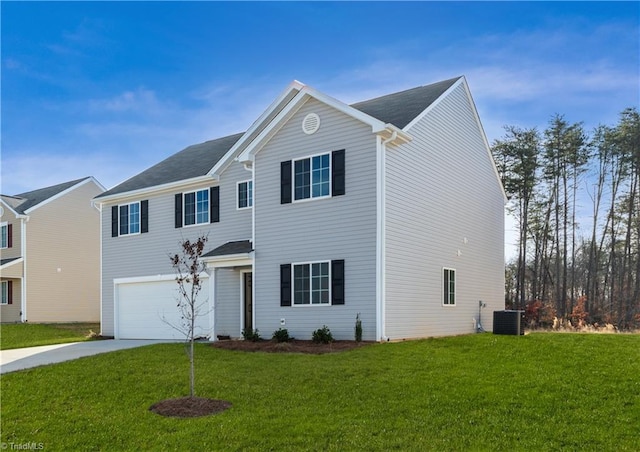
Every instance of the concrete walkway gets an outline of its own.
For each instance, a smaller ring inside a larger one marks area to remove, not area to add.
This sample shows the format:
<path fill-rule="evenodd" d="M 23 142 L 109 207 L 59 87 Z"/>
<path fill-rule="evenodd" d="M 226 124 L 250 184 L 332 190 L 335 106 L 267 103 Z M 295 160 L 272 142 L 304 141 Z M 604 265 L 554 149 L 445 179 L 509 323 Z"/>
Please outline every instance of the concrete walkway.
<path fill-rule="evenodd" d="M 36 367 L 49 364 L 58 363 L 92 355 L 126 349 L 161 343 L 171 342 L 173 341 L 153 340 L 99 340 L 93 341 L 61 344 L 33 347 L 0 351 L 0 374 Z"/>

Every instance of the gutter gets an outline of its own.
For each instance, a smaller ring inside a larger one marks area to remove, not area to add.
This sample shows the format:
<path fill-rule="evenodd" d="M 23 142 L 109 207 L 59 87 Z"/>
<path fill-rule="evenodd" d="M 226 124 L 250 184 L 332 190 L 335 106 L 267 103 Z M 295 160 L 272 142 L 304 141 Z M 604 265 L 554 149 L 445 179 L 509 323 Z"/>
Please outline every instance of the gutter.
<path fill-rule="evenodd" d="M 144 195 L 154 193 L 152 194 L 175 190 L 176 188 L 185 187 L 202 183 L 214 181 L 219 181 L 219 175 L 205 175 L 189 179 L 159 185 L 155 185 L 135 190 L 103 196 L 99 195 L 92 200 L 97 204 L 101 204 L 110 202 L 116 200 L 122 200 L 128 198 L 138 198 Z"/>

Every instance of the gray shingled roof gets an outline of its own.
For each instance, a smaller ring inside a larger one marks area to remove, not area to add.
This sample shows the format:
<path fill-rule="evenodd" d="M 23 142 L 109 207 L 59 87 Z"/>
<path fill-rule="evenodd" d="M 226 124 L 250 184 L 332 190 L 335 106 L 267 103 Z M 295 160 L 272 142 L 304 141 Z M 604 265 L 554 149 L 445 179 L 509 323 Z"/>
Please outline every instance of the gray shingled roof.
<path fill-rule="evenodd" d="M 9 197 L 3 196 L 3 198 L 17 213 L 22 214 L 27 210 L 66 190 L 89 178 L 85 177 L 80 179 L 79 179 L 27 192 Z"/>
<path fill-rule="evenodd" d="M 19 259 L 21 259 L 21 257 L 12 257 L 14 258 L 10 258 L 2 259 L 0 261 L 0 266 L 3 266 Z"/>
<path fill-rule="evenodd" d="M 461 77 L 457 77 L 451 79 L 424 86 L 418 87 L 353 104 L 350 106 L 386 123 L 390 123 L 401 129 L 407 125 L 437 99 Z"/>
<path fill-rule="evenodd" d="M 217 256 L 230 255 L 250 253 L 253 250 L 251 241 L 247 240 L 237 241 L 228 242 L 222 245 L 203 255 L 203 257 L 213 257 Z"/>
<path fill-rule="evenodd" d="M 245 133 L 239 133 L 198 144 L 192 145 L 173 155 L 111 189 L 97 196 L 99 198 L 113 194 L 122 193 L 197 177 L 206 175 L 226 153 L 240 138 Z"/>
<path fill-rule="evenodd" d="M 206 175 L 236 142 L 242 137 L 244 133 L 240 133 L 190 146 L 107 191 L 97 196 L 96 198 L 147 188 Z M 460 77 L 451 79 L 383 96 L 373 99 L 353 104 L 351 106 L 385 123 L 390 123 L 401 129 L 408 124 L 457 81 Z"/>

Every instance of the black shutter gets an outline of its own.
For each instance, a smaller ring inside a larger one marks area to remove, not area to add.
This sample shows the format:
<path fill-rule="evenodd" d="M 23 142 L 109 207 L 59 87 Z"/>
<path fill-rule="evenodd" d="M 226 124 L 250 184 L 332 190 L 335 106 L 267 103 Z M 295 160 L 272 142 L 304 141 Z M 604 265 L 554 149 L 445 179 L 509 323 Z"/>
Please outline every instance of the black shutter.
<path fill-rule="evenodd" d="M 112 206 L 111 219 L 111 229 L 112 227 L 111 236 L 114 237 L 118 237 L 119 230 L 118 225 L 118 221 L 119 215 L 118 206 Z"/>
<path fill-rule="evenodd" d="M 292 203 L 292 161 L 282 161 L 281 164 L 281 204 Z"/>
<path fill-rule="evenodd" d="M 147 228 L 149 227 L 148 222 L 148 200 L 144 200 L 140 201 L 140 212 L 141 210 L 140 219 L 141 223 L 140 232 L 143 233 L 147 233 L 149 229 Z"/>
<path fill-rule="evenodd" d="M 280 266 L 280 306 L 291 306 L 291 264 L 284 264 Z"/>
<path fill-rule="evenodd" d="M 182 209 L 183 205 L 183 200 L 182 193 L 179 193 L 175 195 L 175 214 L 174 212 L 175 220 L 175 228 L 180 228 L 182 227 L 183 215 Z"/>
<path fill-rule="evenodd" d="M 220 221 L 220 202 L 219 187 L 210 187 L 210 222 L 215 223 Z"/>
<path fill-rule="evenodd" d="M 9 304 L 13 304 L 13 281 L 7 281 L 7 303 Z"/>
<path fill-rule="evenodd" d="M 332 305 L 345 305 L 344 290 L 344 260 L 333 260 L 331 263 L 331 274 L 332 282 L 331 280 L 332 294 Z"/>
<path fill-rule="evenodd" d="M 9 223 L 7 226 L 7 248 L 12 248 L 12 228 L 13 228 L 12 224 Z"/>
<path fill-rule="evenodd" d="M 338 150 L 332 152 L 332 196 L 337 196 L 345 194 L 345 150 Z"/>

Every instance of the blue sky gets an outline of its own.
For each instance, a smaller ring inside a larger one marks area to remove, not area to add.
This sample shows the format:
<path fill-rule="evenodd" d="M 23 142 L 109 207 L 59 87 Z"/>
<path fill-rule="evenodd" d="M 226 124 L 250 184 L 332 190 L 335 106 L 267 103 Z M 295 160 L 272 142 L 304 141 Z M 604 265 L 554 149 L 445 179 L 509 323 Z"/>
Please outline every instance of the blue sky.
<path fill-rule="evenodd" d="M 583 121 L 588 130 L 600 123 L 614 124 L 623 108 L 639 105 L 640 6 L 639 2 L 467 2 L 256 2 L 1 2 L 2 123 L 2 193 L 13 194 L 93 174 L 107 189 L 191 144 L 245 130 L 294 78 L 349 103 L 465 74 L 490 143 L 502 136 L 504 124 L 544 127 L 552 115 L 560 112 L 570 121 Z"/>

